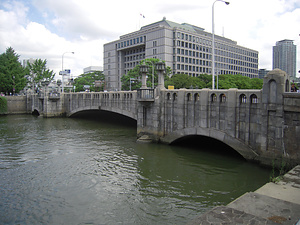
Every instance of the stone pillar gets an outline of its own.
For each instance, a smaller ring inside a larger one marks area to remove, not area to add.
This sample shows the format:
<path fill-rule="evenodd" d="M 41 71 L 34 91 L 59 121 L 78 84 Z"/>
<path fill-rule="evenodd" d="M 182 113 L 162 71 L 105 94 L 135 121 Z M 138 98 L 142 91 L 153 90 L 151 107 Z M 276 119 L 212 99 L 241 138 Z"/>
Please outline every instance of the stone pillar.
<path fill-rule="evenodd" d="M 143 72 L 142 75 L 142 84 L 141 89 L 147 89 L 146 78 L 146 73 Z"/>
<path fill-rule="evenodd" d="M 262 154 L 270 160 L 278 158 L 285 156 L 284 143 L 283 137 L 284 121 L 283 114 L 284 116 L 283 98 L 283 94 L 288 91 L 286 84 L 290 82 L 289 77 L 285 72 L 279 69 L 274 69 L 267 74 L 264 78 L 262 93 L 262 124 L 265 124 L 261 128 L 261 148 Z"/>
<path fill-rule="evenodd" d="M 164 84 L 164 78 L 163 71 L 158 71 L 158 84 L 157 88 L 161 90 L 165 89 Z"/>
<path fill-rule="evenodd" d="M 147 89 L 146 79 L 146 75 L 148 72 L 149 66 L 145 64 L 145 62 L 141 65 L 140 66 L 140 71 L 142 75 L 142 84 L 141 89 Z"/>
<path fill-rule="evenodd" d="M 164 77 L 165 67 L 165 63 L 163 62 L 158 62 L 155 64 L 156 68 L 156 69 L 158 73 L 158 85 L 157 87 L 160 91 L 161 90 L 165 89 L 164 84 Z"/>

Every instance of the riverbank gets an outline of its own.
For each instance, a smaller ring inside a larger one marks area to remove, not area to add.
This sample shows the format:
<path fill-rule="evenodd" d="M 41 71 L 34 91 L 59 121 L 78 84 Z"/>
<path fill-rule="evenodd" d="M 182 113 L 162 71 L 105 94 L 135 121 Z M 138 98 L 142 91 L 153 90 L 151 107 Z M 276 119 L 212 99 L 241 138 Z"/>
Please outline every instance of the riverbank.
<path fill-rule="evenodd" d="M 269 182 L 254 192 L 250 192 L 246 193 L 226 206 L 220 206 L 216 207 L 204 214 L 191 221 L 188 225 L 211 224 L 289 224 L 294 225 L 300 223 L 300 165 L 295 167 L 282 177 L 279 182 L 275 183 Z"/>

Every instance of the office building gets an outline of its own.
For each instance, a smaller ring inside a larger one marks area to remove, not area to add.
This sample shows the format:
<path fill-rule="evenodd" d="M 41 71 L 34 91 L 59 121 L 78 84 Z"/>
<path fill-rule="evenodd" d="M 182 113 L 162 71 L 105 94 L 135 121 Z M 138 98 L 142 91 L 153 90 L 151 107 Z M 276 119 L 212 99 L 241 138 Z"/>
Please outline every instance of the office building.
<path fill-rule="evenodd" d="M 296 45 L 293 44 L 293 40 L 288 40 L 287 39 L 276 42 L 276 46 L 273 46 L 273 69 L 278 68 L 284 71 L 290 76 L 292 80 L 296 78 Z"/>
<path fill-rule="evenodd" d="M 270 73 L 270 70 L 264 69 L 259 69 L 258 74 L 258 78 L 262 79 L 266 76 L 269 71 Z"/>
<path fill-rule="evenodd" d="M 181 24 L 170 21 L 163 17 L 163 20 L 144 26 L 139 30 L 134 32 L 122 35 L 118 40 L 110 42 L 104 45 L 104 74 L 106 78 L 107 86 L 108 90 L 121 90 L 121 77 L 136 66 L 142 60 L 146 58 L 157 58 L 163 60 L 172 70 L 172 74 L 183 73 L 195 77 L 201 74 L 211 74 L 212 70 L 212 34 L 207 32 L 202 28 L 185 23 Z M 258 76 L 258 52 L 248 48 L 237 45 L 238 43 L 227 38 L 215 35 L 215 74 L 241 74 L 253 78 Z"/>
<path fill-rule="evenodd" d="M 31 59 L 23 59 L 22 63 L 22 67 L 25 68 L 26 67 L 28 63 L 33 64 L 34 63 L 36 59 L 29 58 Z"/>
<path fill-rule="evenodd" d="M 101 66 L 90 66 L 83 69 L 84 74 L 86 74 L 90 73 L 103 71 L 103 67 Z"/>

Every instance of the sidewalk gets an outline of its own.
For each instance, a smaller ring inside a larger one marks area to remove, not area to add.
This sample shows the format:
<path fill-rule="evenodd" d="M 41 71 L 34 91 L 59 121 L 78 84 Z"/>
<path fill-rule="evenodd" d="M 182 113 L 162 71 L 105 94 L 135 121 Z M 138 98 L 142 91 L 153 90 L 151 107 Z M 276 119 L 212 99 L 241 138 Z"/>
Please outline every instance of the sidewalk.
<path fill-rule="evenodd" d="M 201 224 L 205 225 L 220 224 L 253 224 L 257 225 L 264 224 L 289 224 L 294 225 L 298 223 L 300 224 L 300 164 L 286 174 L 280 182 L 276 183 L 268 183 L 254 192 L 248 192 L 226 206 L 219 206 L 214 208 L 208 212 L 193 220 L 188 225 L 197 225 Z"/>

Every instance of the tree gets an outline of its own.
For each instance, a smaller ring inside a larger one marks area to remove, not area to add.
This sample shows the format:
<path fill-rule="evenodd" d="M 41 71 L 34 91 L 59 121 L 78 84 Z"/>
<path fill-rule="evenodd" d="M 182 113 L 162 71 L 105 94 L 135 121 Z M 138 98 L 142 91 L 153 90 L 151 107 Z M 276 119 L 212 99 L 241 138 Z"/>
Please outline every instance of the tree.
<path fill-rule="evenodd" d="M 256 78 L 252 78 L 251 80 L 250 78 L 251 88 L 254 89 L 262 89 L 263 85 L 263 79 Z"/>
<path fill-rule="evenodd" d="M 219 89 L 227 89 L 231 88 L 246 89 L 262 89 L 263 84 L 263 80 L 258 78 L 252 78 L 252 79 L 248 77 L 240 75 L 241 74 L 233 75 L 229 75 L 231 74 L 227 75 L 219 75 Z"/>
<path fill-rule="evenodd" d="M 102 71 L 98 71 L 94 72 L 86 74 L 82 74 L 76 78 L 74 80 L 73 86 L 75 86 L 75 90 L 76 92 L 85 91 L 84 85 L 89 85 L 90 87 L 90 91 L 96 91 L 97 87 L 95 87 L 95 82 L 99 80 L 101 85 L 97 91 L 103 91 L 105 86 L 105 77 Z"/>
<path fill-rule="evenodd" d="M 135 90 L 141 87 L 141 81 L 140 66 L 144 63 L 149 66 L 149 69 L 147 75 L 147 79 L 146 84 L 147 82 L 147 87 L 152 87 L 152 70 L 154 73 L 154 86 L 157 86 L 158 82 L 158 76 L 157 72 L 155 68 L 155 63 L 159 62 L 161 60 L 154 58 L 148 58 L 150 59 L 145 59 L 143 60 L 126 74 L 124 74 L 121 78 L 122 86 L 122 90 L 130 90 L 130 85 L 131 87 L 131 90 Z M 169 76 L 171 72 L 171 68 L 167 66 L 165 74 L 165 78 Z M 130 83 L 130 81 L 131 82 L 131 86 Z"/>
<path fill-rule="evenodd" d="M 6 48 L 6 52 L 0 55 L 0 92 L 9 93 L 13 93 L 11 94 L 17 93 L 24 89 L 26 85 L 25 71 L 24 70 L 19 61 L 19 57 L 12 47 Z"/>
<path fill-rule="evenodd" d="M 51 81 L 54 79 L 55 73 L 51 70 L 46 68 L 47 60 L 36 59 L 33 63 L 28 62 L 27 65 L 26 69 L 29 75 L 30 79 L 29 83 L 31 87 L 35 88 L 41 86 L 41 81 Z"/>
<path fill-rule="evenodd" d="M 190 88 L 205 88 L 206 86 L 205 82 L 202 80 L 196 77 L 192 77 L 186 74 L 175 74 L 170 78 L 166 79 L 165 84 L 166 87 L 170 86 L 174 86 L 175 89 L 185 88 L 189 89 Z"/>

